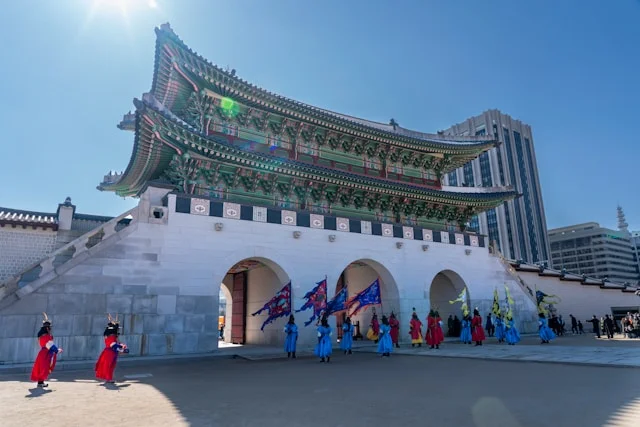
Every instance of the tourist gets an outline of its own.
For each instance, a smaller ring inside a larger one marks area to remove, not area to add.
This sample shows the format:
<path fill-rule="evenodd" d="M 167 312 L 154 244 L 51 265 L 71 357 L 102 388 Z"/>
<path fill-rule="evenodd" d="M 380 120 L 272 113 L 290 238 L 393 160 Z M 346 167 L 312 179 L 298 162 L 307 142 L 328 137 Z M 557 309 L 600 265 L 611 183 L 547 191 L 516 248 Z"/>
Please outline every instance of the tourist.
<path fill-rule="evenodd" d="M 563 319 L 562 315 L 559 315 L 558 319 L 559 335 L 562 336 L 564 335 L 565 327 L 565 322 Z"/>
<path fill-rule="evenodd" d="M 101 353 L 95 365 L 95 375 L 97 379 L 103 380 L 107 383 L 114 383 L 113 377 L 117 362 L 118 353 L 128 353 L 129 351 L 126 345 L 118 342 L 119 328 L 119 323 L 116 316 L 115 321 L 109 314 L 107 326 L 103 334 L 104 338 L 105 347 Z"/>
<path fill-rule="evenodd" d="M 496 330 L 496 327 L 492 320 L 491 313 L 488 313 L 486 319 L 485 328 L 489 337 L 493 337 Z"/>
<path fill-rule="evenodd" d="M 481 346 L 483 341 L 486 339 L 484 330 L 482 324 L 482 317 L 481 317 L 478 309 L 476 308 L 474 311 L 474 315 L 471 323 L 472 329 L 472 340 L 476 343 L 475 346 Z"/>
<path fill-rule="evenodd" d="M 507 323 L 506 326 L 506 330 L 505 339 L 508 345 L 514 345 L 521 340 L 520 334 L 515 325 L 515 321 L 513 320 L 512 316 L 508 314 L 506 318 Z"/>
<path fill-rule="evenodd" d="M 546 318 L 544 313 L 539 313 L 539 318 L 538 322 L 539 326 L 539 335 L 541 339 L 541 344 L 548 343 L 556 337 L 553 332 L 548 325 L 548 322 Z"/>
<path fill-rule="evenodd" d="M 344 351 L 344 354 L 352 354 L 353 335 L 354 329 L 353 325 L 351 321 L 350 317 L 346 317 L 346 318 L 342 326 L 343 335 L 342 340 L 340 344 L 340 348 Z"/>
<path fill-rule="evenodd" d="M 372 341 L 373 341 L 378 344 L 379 336 L 380 326 L 376 312 L 374 310 L 372 319 L 371 320 L 369 330 L 367 334 L 367 338 Z"/>
<path fill-rule="evenodd" d="M 471 318 L 469 314 L 465 314 L 461 323 L 460 342 L 467 344 L 472 344 L 471 322 Z"/>
<path fill-rule="evenodd" d="M 592 324 L 593 333 L 597 334 L 597 338 L 601 338 L 600 327 L 600 320 L 597 319 L 596 315 L 593 315 L 592 319 L 585 321 Z"/>
<path fill-rule="evenodd" d="M 454 336 L 455 331 L 454 328 L 454 320 L 452 315 L 449 315 L 447 323 L 448 330 L 447 332 L 447 336 L 451 337 Z"/>
<path fill-rule="evenodd" d="M 391 329 L 387 317 L 383 315 L 382 318 L 382 324 L 380 327 L 379 334 L 378 353 L 380 353 L 382 357 L 389 357 L 391 352 L 393 348 L 392 340 L 390 335 Z"/>
<path fill-rule="evenodd" d="M 328 364 L 330 361 L 330 357 L 332 353 L 332 344 L 331 342 L 332 328 L 329 326 L 328 321 L 326 314 L 322 317 L 320 326 L 317 329 L 318 339 L 318 343 L 315 348 L 315 354 L 322 359 L 319 361 L 324 364 L 325 360 Z"/>
<path fill-rule="evenodd" d="M 421 347 L 423 341 L 422 339 L 421 330 L 422 324 L 417 315 L 415 308 L 413 308 L 412 319 L 410 322 L 410 334 L 412 342 L 412 347 L 415 347 L 416 344 L 419 347 Z"/>
<path fill-rule="evenodd" d="M 399 326 L 400 324 L 395 315 L 393 311 L 392 312 L 389 318 L 389 324 L 391 328 L 391 333 L 390 333 L 393 345 L 397 348 L 399 348 Z"/>
<path fill-rule="evenodd" d="M 458 315 L 454 315 L 454 319 L 453 321 L 454 327 L 453 336 L 456 337 L 460 337 L 462 325 L 460 319 L 456 316 Z"/>
<path fill-rule="evenodd" d="M 584 329 L 583 325 L 581 321 L 578 321 L 578 324 L 579 334 L 584 334 Z"/>
<path fill-rule="evenodd" d="M 578 329 L 578 325 L 577 320 L 572 314 L 570 314 L 572 331 L 572 334 L 577 334 L 579 333 Z"/>
<path fill-rule="evenodd" d="M 606 334 L 608 339 L 612 339 L 614 336 L 614 323 L 613 321 L 608 314 L 606 316 L 605 314 L 604 325 L 604 331 Z"/>
<path fill-rule="evenodd" d="M 506 335 L 507 330 L 506 329 L 505 322 L 502 317 L 501 313 L 497 315 L 495 325 L 496 331 L 495 335 L 498 340 L 498 344 L 504 342 Z"/>
<path fill-rule="evenodd" d="M 431 349 L 439 349 L 439 345 L 444 341 L 444 337 L 440 323 L 441 323 L 441 319 L 438 312 L 432 309 L 429 313 L 427 319 L 427 323 L 426 342 L 428 346 L 429 344 Z"/>
<path fill-rule="evenodd" d="M 40 348 L 32 369 L 31 376 L 31 381 L 36 381 L 39 388 L 49 387 L 45 382 L 45 381 L 53 371 L 56 363 L 57 355 L 63 351 L 54 344 L 52 333 L 52 324 L 45 312 L 43 313 L 44 317 L 41 327 L 37 335 Z"/>
<path fill-rule="evenodd" d="M 288 358 L 296 358 L 296 350 L 298 335 L 298 328 L 295 323 L 295 319 L 293 315 L 290 315 L 288 323 L 284 326 L 285 340 L 285 350 Z"/>

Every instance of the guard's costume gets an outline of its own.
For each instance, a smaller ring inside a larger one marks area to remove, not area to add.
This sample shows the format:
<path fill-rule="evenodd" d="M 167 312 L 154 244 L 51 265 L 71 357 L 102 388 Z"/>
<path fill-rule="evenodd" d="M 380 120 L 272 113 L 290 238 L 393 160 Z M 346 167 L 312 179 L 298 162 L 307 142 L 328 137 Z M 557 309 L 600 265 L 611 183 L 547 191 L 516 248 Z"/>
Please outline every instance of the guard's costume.
<path fill-rule="evenodd" d="M 444 341 L 444 335 L 441 326 L 441 319 L 438 312 L 431 309 L 427 319 L 427 330 L 425 340 L 432 350 L 434 348 L 439 349 L 439 345 Z"/>
<path fill-rule="evenodd" d="M 296 351 L 298 335 L 298 328 L 295 323 L 295 319 L 293 315 L 290 315 L 289 322 L 285 325 L 284 329 L 285 337 L 285 341 L 284 348 L 288 358 L 296 358 Z"/>
<path fill-rule="evenodd" d="M 95 367 L 96 378 L 104 381 L 108 383 L 114 383 L 113 376 L 119 353 L 130 353 L 126 345 L 125 344 L 118 342 L 119 326 L 117 315 L 115 320 L 109 315 L 109 322 L 104 332 L 105 347 L 97 360 Z"/>
<path fill-rule="evenodd" d="M 42 327 L 41 328 L 37 335 L 40 348 L 32 369 L 31 380 L 37 382 L 38 387 L 49 387 L 45 382 L 55 367 L 58 352 L 59 353 L 63 351 L 54 344 L 54 338 L 51 333 L 51 322 L 46 313 L 43 313 L 44 318 Z"/>
<path fill-rule="evenodd" d="M 472 330 L 472 340 L 476 342 L 476 346 L 481 346 L 483 341 L 486 339 L 484 331 L 482 324 L 482 318 L 479 313 L 477 307 L 474 311 L 474 315 L 471 322 Z"/>
<path fill-rule="evenodd" d="M 393 345 L 397 348 L 399 348 L 399 330 L 400 324 L 396 317 L 394 312 L 392 312 L 389 318 L 389 325 L 391 329 L 390 335 L 392 340 Z"/>

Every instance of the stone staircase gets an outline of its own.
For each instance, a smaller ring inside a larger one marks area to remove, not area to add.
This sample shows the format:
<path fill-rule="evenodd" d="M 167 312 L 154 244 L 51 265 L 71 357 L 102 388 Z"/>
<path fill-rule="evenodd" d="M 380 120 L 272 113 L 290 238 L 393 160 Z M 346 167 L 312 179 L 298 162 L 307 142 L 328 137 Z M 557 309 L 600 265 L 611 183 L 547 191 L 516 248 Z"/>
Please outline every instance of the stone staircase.
<path fill-rule="evenodd" d="M 61 247 L 39 262 L 31 265 L 22 272 L 0 285 L 0 310 L 9 306 L 45 285 L 87 259 L 94 253 L 120 240 L 135 230 L 137 226 L 137 218 L 138 206 L 127 211 L 90 231 Z M 130 220 L 126 217 L 132 216 Z"/>

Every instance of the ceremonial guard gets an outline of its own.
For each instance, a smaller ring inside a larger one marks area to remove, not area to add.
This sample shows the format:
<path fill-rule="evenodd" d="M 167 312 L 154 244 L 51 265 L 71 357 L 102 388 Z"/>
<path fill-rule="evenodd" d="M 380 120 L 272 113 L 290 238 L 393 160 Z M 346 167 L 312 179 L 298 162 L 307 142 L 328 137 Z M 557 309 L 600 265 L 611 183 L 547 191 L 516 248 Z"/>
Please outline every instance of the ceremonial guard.
<path fill-rule="evenodd" d="M 126 345 L 118 341 L 119 329 L 119 324 L 117 316 L 115 320 L 108 314 L 108 323 L 103 335 L 104 337 L 105 347 L 99 357 L 95 365 L 95 374 L 97 379 L 103 380 L 107 383 L 114 383 L 113 376 L 116 367 L 118 355 L 120 353 L 130 353 Z"/>
<path fill-rule="evenodd" d="M 417 315 L 415 308 L 413 308 L 412 319 L 410 322 L 410 334 L 412 341 L 412 347 L 416 346 L 421 347 L 423 341 L 421 331 L 422 324 Z"/>
<path fill-rule="evenodd" d="M 438 312 L 432 309 L 429 313 L 427 320 L 427 331 L 425 339 L 427 343 L 431 349 L 439 349 L 439 345 L 444 341 L 444 336 L 441 325 L 441 319 Z"/>
<path fill-rule="evenodd" d="M 298 336 L 298 328 L 295 323 L 295 319 L 293 315 L 290 315 L 288 323 L 284 326 L 285 340 L 285 350 L 288 358 L 296 358 L 296 348 Z"/>
<path fill-rule="evenodd" d="M 550 341 L 554 339 L 555 335 L 548 325 L 548 322 L 546 318 L 544 313 L 540 312 L 539 314 L 539 318 L 538 322 L 539 326 L 539 335 L 541 339 L 541 344 L 550 343 Z"/>
<path fill-rule="evenodd" d="M 391 332 L 390 333 L 393 345 L 397 348 L 399 348 L 399 328 L 400 324 L 395 315 L 393 311 L 392 312 L 389 318 L 389 324 L 391 328 Z"/>
<path fill-rule="evenodd" d="M 520 341 L 520 334 L 515 325 L 515 322 L 511 316 L 508 313 L 506 319 L 507 323 L 507 327 L 506 334 L 505 338 L 508 345 L 514 345 Z"/>
<path fill-rule="evenodd" d="M 380 331 L 378 347 L 378 353 L 380 353 L 382 357 L 389 357 L 391 352 L 393 348 L 392 340 L 390 335 L 391 329 L 387 317 L 383 315 L 382 318 L 382 324 L 380 327 Z"/>
<path fill-rule="evenodd" d="M 461 324 L 460 341 L 465 344 L 471 344 L 472 340 L 471 325 L 471 316 L 467 313 L 465 313 Z"/>
<path fill-rule="evenodd" d="M 502 317 L 502 314 L 498 314 L 496 318 L 495 325 L 495 335 L 498 340 L 499 344 L 505 341 L 506 335 L 506 331 L 507 333 L 505 322 Z"/>
<path fill-rule="evenodd" d="M 330 357 L 332 353 L 332 344 L 331 342 L 332 328 L 329 326 L 326 314 L 323 314 L 321 325 L 317 328 L 318 340 L 318 344 L 316 345 L 315 352 L 316 355 L 321 358 L 320 362 L 330 362 Z"/>
<path fill-rule="evenodd" d="M 374 308 L 373 315 L 373 316 L 370 323 L 370 327 L 368 332 L 367 334 L 367 338 L 372 341 L 376 343 L 378 343 L 379 338 L 380 326 L 377 315 Z"/>
<path fill-rule="evenodd" d="M 352 349 L 354 328 L 352 323 L 350 317 L 346 317 L 346 318 L 342 326 L 343 336 L 340 345 L 341 350 L 343 350 L 345 354 L 352 354 Z"/>
<path fill-rule="evenodd" d="M 54 344 L 52 332 L 52 325 L 46 313 L 43 313 L 44 318 L 40 329 L 37 335 L 40 348 L 32 369 L 31 380 L 37 382 L 37 386 L 41 388 L 47 387 L 49 386 L 45 382 L 53 371 L 54 370 L 58 354 L 63 351 Z"/>
<path fill-rule="evenodd" d="M 476 346 L 481 346 L 483 341 L 486 339 L 484 331 L 482 324 L 482 318 L 479 313 L 478 308 L 474 309 L 474 314 L 473 318 L 471 322 L 472 330 L 472 339 L 476 344 Z"/>

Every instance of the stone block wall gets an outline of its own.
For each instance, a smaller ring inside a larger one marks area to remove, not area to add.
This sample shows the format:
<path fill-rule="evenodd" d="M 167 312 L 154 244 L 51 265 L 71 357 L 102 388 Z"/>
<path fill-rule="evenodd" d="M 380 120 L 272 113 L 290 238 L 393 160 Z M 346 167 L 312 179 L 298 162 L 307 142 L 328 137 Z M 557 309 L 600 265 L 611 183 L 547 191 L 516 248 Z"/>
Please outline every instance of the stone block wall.
<path fill-rule="evenodd" d="M 7 227 L 0 227 L 0 284 L 21 272 L 30 265 L 40 261 L 55 250 L 57 238 L 57 232 L 49 230 L 38 230 Z"/>
<path fill-rule="evenodd" d="M 23 299 L 0 311 L 0 364 L 31 362 L 38 349 L 36 335 L 42 320 L 42 312 L 47 312 L 53 323 L 53 333 L 57 344 L 64 349 L 63 360 L 91 360 L 97 357 L 104 345 L 102 335 L 107 323 L 107 312 L 121 319 L 121 341 L 127 343 L 131 351 L 130 356 L 205 353 L 217 349 L 218 294 L 213 292 L 214 286 L 210 284 L 211 291 L 207 296 L 189 291 L 188 286 L 194 275 L 200 277 L 210 275 L 196 268 L 185 270 L 168 256 L 162 257 L 162 240 L 161 225 L 139 224 L 134 232 L 120 241 L 98 251 L 93 256 Z"/>

